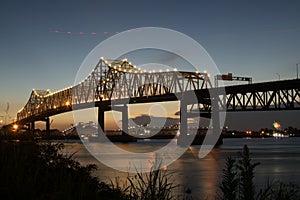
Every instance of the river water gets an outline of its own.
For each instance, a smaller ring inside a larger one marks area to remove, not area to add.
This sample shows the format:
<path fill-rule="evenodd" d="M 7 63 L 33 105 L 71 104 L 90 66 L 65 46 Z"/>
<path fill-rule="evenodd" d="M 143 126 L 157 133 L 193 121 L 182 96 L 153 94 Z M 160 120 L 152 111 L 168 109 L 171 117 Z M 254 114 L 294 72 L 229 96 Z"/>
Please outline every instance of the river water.
<path fill-rule="evenodd" d="M 167 167 L 169 171 L 173 173 L 174 183 L 180 184 L 178 194 L 189 187 L 193 199 L 215 199 L 220 192 L 218 187 L 222 177 L 222 171 L 226 157 L 230 155 L 237 158 L 238 152 L 242 151 L 243 146 L 247 144 L 250 150 L 252 161 L 261 163 L 255 169 L 255 175 L 254 179 L 257 189 L 262 188 L 268 179 L 271 181 L 280 180 L 286 182 L 292 182 L 300 186 L 300 138 L 285 138 L 281 139 L 269 138 L 236 138 L 232 139 L 223 139 L 223 144 L 213 149 L 205 158 L 199 159 L 198 154 L 200 146 L 195 145 L 191 147 L 177 160 Z M 94 175 L 98 177 L 102 181 L 117 181 L 122 185 L 126 179 L 128 173 L 118 171 L 110 168 L 98 161 L 86 150 L 84 145 L 80 142 L 69 142 L 65 144 L 65 153 L 76 153 L 74 157 L 82 164 L 96 164 L 98 168 Z M 141 142 L 125 144 L 118 144 L 128 150 L 136 151 L 140 148 L 144 149 L 151 148 L 155 145 L 164 145 L 163 143 L 151 141 L 149 142 Z M 131 176 L 134 174 L 128 174 Z"/>

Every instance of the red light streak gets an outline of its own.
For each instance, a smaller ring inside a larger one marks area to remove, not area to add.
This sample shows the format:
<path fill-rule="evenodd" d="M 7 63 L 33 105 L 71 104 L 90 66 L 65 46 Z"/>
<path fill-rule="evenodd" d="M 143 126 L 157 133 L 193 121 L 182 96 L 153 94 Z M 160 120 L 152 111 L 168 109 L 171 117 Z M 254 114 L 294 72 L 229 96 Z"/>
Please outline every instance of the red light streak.
<path fill-rule="evenodd" d="M 106 32 L 108 31 L 100 32 L 94 32 L 96 31 L 88 32 L 82 32 L 84 31 L 77 32 L 67 31 L 63 31 L 56 29 L 54 29 L 51 31 L 50 32 L 57 34 L 73 35 L 105 35 L 105 36 L 118 34 L 120 32 Z"/>

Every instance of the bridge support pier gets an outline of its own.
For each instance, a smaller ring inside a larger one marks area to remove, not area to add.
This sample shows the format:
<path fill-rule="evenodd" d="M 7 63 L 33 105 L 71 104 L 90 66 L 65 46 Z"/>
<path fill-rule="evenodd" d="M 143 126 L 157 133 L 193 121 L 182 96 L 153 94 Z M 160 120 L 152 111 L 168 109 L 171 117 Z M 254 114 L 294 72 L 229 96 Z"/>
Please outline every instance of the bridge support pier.
<path fill-rule="evenodd" d="M 126 142 L 124 143 L 131 142 L 136 142 L 137 140 L 138 139 L 128 134 L 128 105 L 126 104 L 122 105 L 113 107 L 113 110 L 116 111 L 121 112 L 122 116 L 122 133 L 121 135 L 113 136 L 108 136 L 109 139 L 113 142 Z"/>
<path fill-rule="evenodd" d="M 209 140 L 213 142 L 211 145 L 220 144 L 222 144 L 222 138 L 220 132 L 221 132 L 220 117 L 220 111 L 217 98 L 216 100 L 215 98 L 213 101 L 212 99 L 212 109 L 213 109 L 211 118 L 213 126 L 212 138 Z"/>
<path fill-rule="evenodd" d="M 32 131 L 36 130 L 35 129 L 35 121 L 31 121 L 33 122 L 30 122 L 29 129 Z"/>
<path fill-rule="evenodd" d="M 103 108 L 99 107 L 98 108 L 98 129 L 99 129 L 100 127 L 104 134 L 105 128 L 104 124 L 105 122 L 104 118 L 105 110 Z M 101 130 L 98 130 L 98 134 L 100 131 Z"/>
<path fill-rule="evenodd" d="M 179 128 L 180 134 L 177 140 L 177 144 L 183 147 L 185 147 L 190 144 L 189 139 L 187 123 L 187 104 L 183 98 L 180 102 L 180 130 Z"/>
<path fill-rule="evenodd" d="M 122 112 L 122 135 L 125 136 L 123 135 L 128 135 L 128 107 L 125 103 L 123 107 L 123 108 L 121 112 Z"/>
<path fill-rule="evenodd" d="M 115 106 L 112 108 L 116 111 L 121 112 L 122 116 L 122 136 L 127 135 L 128 135 L 128 108 L 127 104 L 125 104 L 121 106 Z"/>
<path fill-rule="evenodd" d="M 46 126 L 46 134 L 50 134 L 50 118 L 48 117 L 45 118 Z"/>

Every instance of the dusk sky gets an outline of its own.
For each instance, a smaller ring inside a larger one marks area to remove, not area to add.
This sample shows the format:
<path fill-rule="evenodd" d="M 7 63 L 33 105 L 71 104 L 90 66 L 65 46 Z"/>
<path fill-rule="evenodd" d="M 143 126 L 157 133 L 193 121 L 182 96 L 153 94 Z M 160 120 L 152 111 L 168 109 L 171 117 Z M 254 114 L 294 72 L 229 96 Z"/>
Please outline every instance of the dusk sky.
<path fill-rule="evenodd" d="M 254 82 L 261 82 L 280 79 L 291 79 L 296 78 L 296 63 L 300 63 L 300 1 L 229 1 L 140 1 L 64 1 L 60 0 L 42 1 L 3 0 L 0 5 L 0 84 L 0 116 L 5 114 L 6 102 L 10 104 L 9 114 L 14 118 L 18 110 L 24 106 L 28 99 L 32 89 L 49 89 L 53 92 L 64 88 L 73 85 L 77 71 L 87 54 L 98 44 L 112 35 L 130 29 L 144 27 L 160 27 L 169 28 L 184 33 L 200 43 L 205 48 L 217 65 L 221 73 L 231 72 L 235 75 L 248 76 L 253 77 Z M 278 120 L 282 122 L 284 127 L 290 125 L 295 126 L 299 125 L 298 111 L 276 113 L 260 114 L 246 113 L 229 115 L 227 125 L 231 128 L 241 129 L 250 128 L 271 127 L 273 121 Z M 67 127 L 71 123 L 61 121 L 63 115 L 54 120 L 53 127 Z M 260 115 L 262 119 L 256 120 Z"/>

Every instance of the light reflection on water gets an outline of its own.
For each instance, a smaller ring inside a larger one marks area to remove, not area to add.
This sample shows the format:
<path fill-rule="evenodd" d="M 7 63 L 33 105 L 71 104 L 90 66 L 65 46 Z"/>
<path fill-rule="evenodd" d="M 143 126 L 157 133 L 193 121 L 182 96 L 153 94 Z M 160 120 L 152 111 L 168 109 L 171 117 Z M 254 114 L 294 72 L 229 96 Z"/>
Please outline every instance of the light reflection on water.
<path fill-rule="evenodd" d="M 219 192 L 218 186 L 222 176 L 222 171 L 226 157 L 230 155 L 237 158 L 237 152 L 242 151 L 243 145 L 247 144 L 250 149 L 251 155 L 253 162 L 260 162 L 261 164 L 255 168 L 255 182 L 257 187 L 262 187 L 267 180 L 281 180 L 287 182 L 293 182 L 300 185 L 300 138 L 286 138 L 282 139 L 266 138 L 264 139 L 257 138 L 253 139 L 224 139 L 224 144 L 214 149 L 203 159 L 198 159 L 198 154 L 199 146 L 192 146 L 175 162 L 168 166 L 168 170 L 175 172 L 174 177 L 176 183 L 182 185 L 182 190 L 185 188 L 191 188 L 193 199 L 208 197 L 213 200 Z M 84 165 L 93 163 L 97 165 L 99 169 L 94 174 L 103 181 L 107 181 L 114 180 L 117 176 L 121 180 L 125 180 L 129 173 L 122 172 L 109 168 L 92 157 L 81 143 L 65 143 L 65 152 L 70 153 L 76 152 L 75 157 Z M 120 144 L 124 149 L 137 152 L 142 151 L 153 150 L 153 145 L 155 148 L 165 145 L 161 142 L 150 143 L 152 142 L 137 142 L 139 143 Z M 120 159 L 119 165 L 122 165 L 122 159 Z"/>

